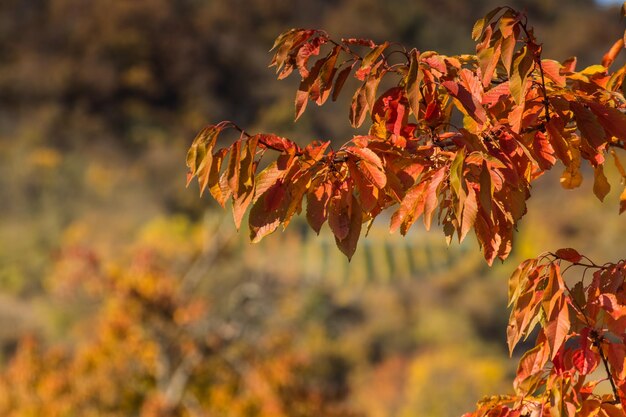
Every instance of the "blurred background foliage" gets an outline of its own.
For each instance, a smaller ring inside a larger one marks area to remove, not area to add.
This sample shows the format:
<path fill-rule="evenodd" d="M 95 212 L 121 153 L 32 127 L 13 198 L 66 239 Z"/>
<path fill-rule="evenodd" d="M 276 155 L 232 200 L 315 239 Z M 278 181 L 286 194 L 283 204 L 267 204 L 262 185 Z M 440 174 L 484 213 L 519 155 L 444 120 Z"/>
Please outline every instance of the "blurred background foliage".
<path fill-rule="evenodd" d="M 504 346 L 506 279 L 519 260 L 563 246 L 574 246 L 601 263 L 623 255 L 626 227 L 617 216 L 617 192 L 612 192 L 603 205 L 592 197 L 590 175 L 579 190 L 565 191 L 558 184 L 558 171 L 544 179 L 534 191 L 510 261 L 487 270 L 474 243 L 446 246 L 440 233 L 426 234 L 419 225 L 405 239 L 388 233 L 384 219 L 376 222 L 349 265 L 326 233 L 315 237 L 300 218 L 287 231 L 250 246 L 245 231 L 235 232 L 229 215 L 185 186 L 184 154 L 195 133 L 206 123 L 229 119 L 254 131 L 271 131 L 304 142 L 318 138 L 342 143 L 352 135 L 347 119 L 349 94 L 324 108 L 311 109 L 293 125 L 293 99 L 298 80 L 275 81 L 267 52 L 277 34 L 291 27 L 321 27 L 335 37 L 368 37 L 451 54 L 474 51 L 469 34 L 474 21 L 501 2 L 494 0 L 388 0 L 132 0 L 2 0 L 0 12 L 0 413 L 7 416 L 446 416 L 459 415 L 484 394 L 506 392 L 512 371 Z M 576 54 L 582 67 L 596 62 L 623 31 L 616 6 L 599 5 L 590 0 L 520 0 L 507 3 L 526 12 L 544 46 L 545 56 L 561 60 Z M 616 172 L 606 173 L 615 184 Z"/>

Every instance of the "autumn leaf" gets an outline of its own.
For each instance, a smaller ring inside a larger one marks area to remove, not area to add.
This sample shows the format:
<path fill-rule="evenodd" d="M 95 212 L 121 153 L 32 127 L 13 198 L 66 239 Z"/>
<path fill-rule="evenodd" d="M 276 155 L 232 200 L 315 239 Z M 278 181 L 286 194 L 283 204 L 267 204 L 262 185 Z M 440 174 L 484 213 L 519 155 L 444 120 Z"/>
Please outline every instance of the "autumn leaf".
<path fill-rule="evenodd" d="M 525 46 L 514 59 L 510 79 L 510 89 L 511 95 L 517 105 L 521 105 L 524 101 L 524 96 L 526 91 L 527 79 L 533 68 L 534 59 L 531 51 Z"/>
<path fill-rule="evenodd" d="M 366 85 L 364 84 L 356 91 L 353 97 L 352 102 L 350 109 L 350 116 L 349 116 L 352 127 L 359 127 L 363 123 L 365 119 L 368 106 L 366 94 Z"/>
<path fill-rule="evenodd" d="M 401 202 L 398 210 L 392 214 L 390 228 L 390 232 L 394 233 L 399 227 L 402 235 L 406 235 L 407 231 L 411 226 L 423 212 L 425 202 L 424 191 L 428 183 L 426 181 L 422 181 L 409 189 Z"/>
<path fill-rule="evenodd" d="M 597 198 L 602 202 L 606 196 L 610 191 L 610 185 L 604 173 L 602 164 L 594 168 L 594 180 L 593 191 Z"/>
<path fill-rule="evenodd" d="M 565 260 L 572 263 L 577 263 L 581 261 L 582 257 L 579 253 L 579 252 L 572 248 L 563 248 L 556 251 L 555 254 L 557 258 Z"/>
<path fill-rule="evenodd" d="M 344 240 L 350 232 L 351 218 L 351 210 L 352 198 L 351 194 L 347 188 L 335 188 L 332 196 L 329 202 L 329 207 L 328 222 L 331 230 L 338 240 Z"/>
<path fill-rule="evenodd" d="M 316 233 L 319 234 L 322 226 L 328 217 L 328 203 L 330 199 L 332 190 L 332 185 L 327 182 L 323 182 L 323 183 L 314 188 L 307 193 L 307 201 L 306 216 L 309 224 Z"/>
<path fill-rule="evenodd" d="M 603 57 L 602 61 L 602 65 L 607 68 L 611 66 L 619 52 L 624 48 L 624 39 L 620 37 L 613 45 L 610 49 Z"/>
<path fill-rule="evenodd" d="M 336 101 L 353 67 L 354 66 L 348 66 L 339 72 L 336 78 L 334 86 L 332 92 L 332 101 Z"/>
<path fill-rule="evenodd" d="M 419 113 L 420 103 L 422 96 L 420 89 L 420 85 L 424 74 L 420 71 L 419 64 L 419 51 L 413 49 L 410 53 L 410 57 L 409 70 L 407 76 L 405 87 L 405 91 L 409 104 L 410 108 L 416 119 L 419 119 Z"/>
<path fill-rule="evenodd" d="M 580 159 L 578 151 L 573 152 L 573 158 L 571 163 L 565 170 L 561 176 L 560 181 L 561 185 L 566 189 L 573 189 L 579 187 L 582 183 L 583 178 L 580 172 Z"/>
<path fill-rule="evenodd" d="M 362 211 L 356 198 L 352 194 L 351 196 L 352 200 L 350 206 L 348 232 L 343 239 L 339 239 L 339 236 L 335 235 L 335 240 L 338 247 L 346 256 L 350 262 L 357 248 L 357 244 L 359 239 L 363 221 L 362 220 Z"/>

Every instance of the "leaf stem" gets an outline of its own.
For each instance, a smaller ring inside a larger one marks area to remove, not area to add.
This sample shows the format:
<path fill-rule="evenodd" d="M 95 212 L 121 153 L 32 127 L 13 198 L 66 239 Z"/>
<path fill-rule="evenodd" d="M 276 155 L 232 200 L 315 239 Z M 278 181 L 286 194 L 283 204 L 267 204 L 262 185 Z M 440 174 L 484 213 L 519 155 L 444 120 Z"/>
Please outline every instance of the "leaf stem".
<path fill-rule="evenodd" d="M 541 87 L 543 98 L 544 107 L 546 123 L 550 122 L 549 106 L 549 102 L 547 92 L 545 85 L 545 78 L 543 68 L 541 64 L 541 47 L 535 43 L 535 39 L 533 35 L 530 34 L 527 28 L 527 21 L 526 21 L 520 25 L 527 37 L 526 45 L 533 44 L 538 48 L 534 49 L 533 57 L 535 62 L 539 69 L 541 80 Z"/>
<path fill-rule="evenodd" d="M 614 379 L 609 367 L 608 361 L 603 351 L 601 345 L 602 340 L 603 342 L 603 337 L 594 337 L 594 343 L 598 347 L 599 353 L 601 358 L 611 386 L 615 399 L 616 403 L 620 401 L 620 397 L 617 388 L 615 384 Z"/>

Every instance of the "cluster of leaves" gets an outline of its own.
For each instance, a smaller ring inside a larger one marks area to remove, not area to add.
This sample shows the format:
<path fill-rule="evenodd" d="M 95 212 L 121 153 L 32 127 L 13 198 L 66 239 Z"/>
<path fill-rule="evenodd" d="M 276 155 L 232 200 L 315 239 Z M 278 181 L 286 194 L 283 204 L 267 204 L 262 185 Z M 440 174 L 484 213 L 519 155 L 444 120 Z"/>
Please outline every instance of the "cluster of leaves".
<path fill-rule="evenodd" d="M 336 100 L 351 73 L 361 84 L 353 95 L 349 118 L 354 129 L 361 126 L 369 115 L 371 123 L 368 134 L 355 136 L 335 151 L 328 142 L 314 142 L 303 148 L 291 140 L 272 134 L 249 134 L 230 121 L 208 126 L 198 134 L 187 155 L 188 182 L 197 176 L 201 193 L 208 187 L 211 194 L 223 207 L 230 197 L 236 226 L 240 226 L 246 211 L 250 206 L 249 225 L 253 243 L 290 222 L 294 214 L 301 212 L 305 198 L 307 222 L 317 233 L 327 221 L 338 246 L 349 258 L 353 255 L 364 223 L 371 222 L 385 209 L 397 205 L 389 228 L 405 234 L 420 216 L 428 230 L 436 217 L 450 243 L 455 233 L 461 242 L 473 228 L 488 263 L 508 257 L 517 223 L 525 213 L 532 182 L 560 161 L 564 167 L 560 183 L 566 188 L 576 188 L 582 183 L 581 160 L 586 160 L 594 169 L 594 192 L 601 201 L 611 189 L 603 168 L 609 151 L 625 183 L 626 173 L 613 148 L 625 148 L 626 120 L 623 87 L 626 66 L 610 73 L 609 68 L 625 42 L 620 38 L 604 57 L 603 62 L 577 71 L 575 58 L 561 63 L 541 57 L 541 47 L 527 23 L 525 15 L 507 7 L 496 8 L 476 23 L 471 37 L 477 42 L 475 55 L 445 56 L 432 51 L 422 52 L 387 42 L 380 44 L 364 39 L 332 40 L 324 31 L 293 29 L 278 36 L 273 63 L 281 80 L 297 70 L 302 79 L 295 100 L 296 120 L 304 111 L 309 100 L 321 105 L 331 97 Z M 229 147 L 217 147 L 218 135 L 228 127 L 242 133 Z M 261 159 L 268 149 L 279 154 L 268 165 L 261 164 Z M 626 188 L 620 198 L 620 212 L 626 211 Z M 379 95 L 379 85 L 392 85 Z"/>
<path fill-rule="evenodd" d="M 509 304 L 513 306 L 507 333 L 511 353 L 522 337 L 528 337 L 536 326 L 540 326 L 534 347 L 524 353 L 520 360 L 514 383 L 515 395 L 487 397 L 480 402 L 477 411 L 465 415 L 466 417 L 543 415 L 550 416 L 597 416 L 610 417 L 623 416 L 626 405 L 626 260 L 599 266 L 581 256 L 577 251 L 567 248 L 539 258 L 526 260 L 514 272 L 509 283 Z M 591 281 L 585 285 L 584 278 L 570 288 L 563 274 L 574 268 L 594 271 Z M 598 368 L 602 369 L 611 388 L 611 394 L 598 395 L 596 387 L 602 380 L 597 380 Z"/>

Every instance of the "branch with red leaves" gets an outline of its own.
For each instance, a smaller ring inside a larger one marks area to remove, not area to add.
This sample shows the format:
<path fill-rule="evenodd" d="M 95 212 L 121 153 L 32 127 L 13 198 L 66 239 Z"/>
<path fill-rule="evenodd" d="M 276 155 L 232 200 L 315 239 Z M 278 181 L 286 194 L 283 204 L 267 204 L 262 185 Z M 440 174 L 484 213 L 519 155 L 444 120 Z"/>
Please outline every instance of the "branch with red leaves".
<path fill-rule="evenodd" d="M 626 403 L 626 260 L 600 266 L 588 260 L 583 262 L 583 256 L 573 249 L 568 248 L 523 262 L 512 275 L 509 284 L 509 304 L 512 308 L 507 334 L 511 354 L 520 340 L 529 336 L 535 327 L 539 327 L 534 347 L 522 355 L 514 382 L 515 395 L 504 398 L 494 397 L 479 403 L 477 410 L 464 417 L 479 417 L 495 415 L 506 417 L 518 417 L 523 415 L 596 416 L 623 416 Z M 564 272 L 581 268 L 594 271 L 591 281 L 586 285 L 581 279 L 571 288 L 566 284 Z M 596 389 L 601 380 L 593 379 L 594 372 L 600 364 L 604 367 L 612 394 L 603 394 Z"/>
<path fill-rule="evenodd" d="M 624 41 L 617 41 L 599 64 L 576 71 L 576 59 L 560 62 L 541 58 L 541 48 L 523 14 L 504 6 L 492 11 L 474 25 L 472 36 L 477 43 L 476 54 L 447 56 L 432 51 L 423 53 L 388 42 L 378 43 L 363 39 L 332 40 L 323 30 L 292 29 L 277 37 L 272 64 L 281 80 L 296 71 L 302 79 L 295 98 L 296 120 L 301 116 L 310 100 L 319 105 L 338 97 L 351 74 L 360 83 L 353 96 L 348 118 L 355 129 L 370 119 L 369 134 L 352 138 L 334 152 L 328 142 L 314 142 L 303 149 L 291 140 L 272 134 L 249 134 L 230 121 L 208 126 L 195 139 L 187 155 L 188 182 L 197 177 L 201 193 L 206 189 L 223 206 L 231 198 L 235 224 L 239 227 L 247 210 L 251 239 L 256 242 L 282 225 L 286 227 L 294 214 L 301 212 L 305 198 L 308 223 L 317 233 L 327 221 L 340 249 L 350 258 L 356 249 L 363 223 L 372 221 L 385 209 L 396 206 L 389 229 L 405 234 L 421 216 L 427 230 L 434 220 L 442 226 L 448 242 L 456 235 L 461 242 L 473 229 L 488 263 L 508 257 L 513 243 L 513 233 L 526 208 L 532 182 L 559 162 L 565 167 L 560 182 L 567 189 L 581 185 L 581 161 L 586 160 L 594 167 L 594 193 L 602 201 L 611 188 L 603 170 L 608 149 L 622 148 L 626 140 L 626 101 L 621 92 L 626 66 L 612 73 L 608 71 Z M 236 129 L 241 135 L 229 146 L 219 148 L 216 140 L 225 129 Z M 378 87 L 391 73 L 397 85 L 379 94 Z M 278 154 L 268 163 L 260 161 L 268 149 Z M 625 184 L 626 178 L 617 155 L 611 151 Z M 626 190 L 622 193 L 620 212 L 626 209 Z M 451 121 L 461 118 L 463 125 L 456 128 Z"/>

